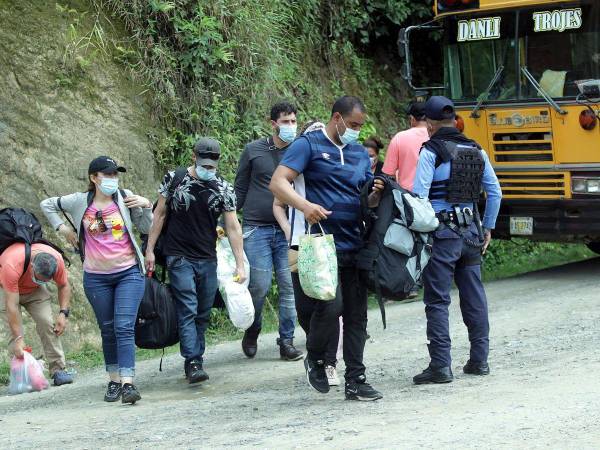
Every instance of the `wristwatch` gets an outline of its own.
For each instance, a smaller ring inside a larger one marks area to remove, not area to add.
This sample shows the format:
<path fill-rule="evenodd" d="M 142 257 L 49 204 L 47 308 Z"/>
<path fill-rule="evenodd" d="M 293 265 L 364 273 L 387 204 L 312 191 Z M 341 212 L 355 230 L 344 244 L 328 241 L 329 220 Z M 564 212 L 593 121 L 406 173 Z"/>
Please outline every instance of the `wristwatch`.
<path fill-rule="evenodd" d="M 64 318 L 68 318 L 70 314 L 70 309 L 62 309 L 59 311 L 59 315 L 61 313 L 66 317 Z"/>

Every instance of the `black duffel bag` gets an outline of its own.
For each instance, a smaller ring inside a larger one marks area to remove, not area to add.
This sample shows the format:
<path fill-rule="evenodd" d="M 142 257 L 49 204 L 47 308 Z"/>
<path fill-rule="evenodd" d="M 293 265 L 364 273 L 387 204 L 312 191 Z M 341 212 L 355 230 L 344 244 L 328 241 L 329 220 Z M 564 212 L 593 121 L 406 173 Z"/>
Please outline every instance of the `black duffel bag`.
<path fill-rule="evenodd" d="M 176 306 L 168 284 L 160 281 L 154 277 L 146 277 L 145 292 L 139 308 L 135 326 L 135 343 L 137 347 L 145 349 L 163 349 L 179 342 L 178 326 L 177 319 Z"/>

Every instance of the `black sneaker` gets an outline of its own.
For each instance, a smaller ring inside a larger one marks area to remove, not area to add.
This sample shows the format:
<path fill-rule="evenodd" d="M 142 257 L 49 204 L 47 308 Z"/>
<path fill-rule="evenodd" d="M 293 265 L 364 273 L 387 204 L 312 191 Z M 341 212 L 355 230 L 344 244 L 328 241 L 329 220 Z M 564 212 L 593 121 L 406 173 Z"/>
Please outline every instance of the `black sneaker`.
<path fill-rule="evenodd" d="M 121 384 L 113 381 L 109 381 L 106 393 L 104 397 L 104 401 L 109 402 L 114 402 L 118 401 L 121 396 L 122 392 L 122 388 Z"/>
<path fill-rule="evenodd" d="M 141 400 L 141 395 L 137 389 L 134 385 L 129 383 L 125 383 L 122 388 L 122 395 L 121 399 L 124 404 L 128 403 L 133 405 L 139 400 Z"/>
<path fill-rule="evenodd" d="M 352 381 L 346 381 L 345 386 L 345 397 L 347 400 L 368 401 L 374 401 L 383 398 L 383 395 L 372 387 L 369 383 L 366 382 L 366 377 L 363 375 L 357 379 Z"/>
<path fill-rule="evenodd" d="M 413 382 L 418 385 L 423 384 L 427 384 L 436 383 L 434 384 L 448 383 L 453 381 L 453 375 L 450 367 L 434 368 L 428 366 L 422 373 L 413 377 Z"/>
<path fill-rule="evenodd" d="M 202 363 L 197 360 L 190 361 L 187 377 L 190 384 L 205 381 L 209 379 L 209 375 L 203 370 Z"/>
<path fill-rule="evenodd" d="M 470 359 L 463 368 L 463 372 L 466 374 L 484 376 L 489 374 L 490 370 L 489 366 L 487 362 L 472 362 Z"/>
<path fill-rule="evenodd" d="M 329 383 L 326 374 L 323 360 L 315 361 L 309 360 L 307 356 L 304 361 L 304 365 L 305 367 L 307 380 L 310 386 L 316 390 L 321 393 L 328 393 L 330 389 Z"/>

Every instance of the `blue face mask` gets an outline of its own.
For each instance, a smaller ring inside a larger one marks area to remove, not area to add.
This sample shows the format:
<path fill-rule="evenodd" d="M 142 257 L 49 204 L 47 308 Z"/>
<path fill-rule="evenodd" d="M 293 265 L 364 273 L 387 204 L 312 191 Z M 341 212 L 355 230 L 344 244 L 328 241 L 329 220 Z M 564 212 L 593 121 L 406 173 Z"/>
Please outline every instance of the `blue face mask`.
<path fill-rule="evenodd" d="M 41 287 L 41 286 L 45 286 L 48 282 L 49 281 L 42 281 L 37 279 L 32 269 L 32 281 L 37 285 Z"/>
<path fill-rule="evenodd" d="M 297 129 L 297 125 L 280 125 L 279 128 L 279 136 L 284 142 L 289 143 L 293 142 L 295 140 L 296 136 Z"/>
<path fill-rule="evenodd" d="M 340 139 L 343 144 L 351 144 L 355 143 L 358 139 L 360 132 L 361 131 L 354 130 L 348 127 L 347 126 L 342 117 L 342 122 L 343 122 L 346 129 L 344 133 L 345 134 L 340 134 L 338 129 L 338 135 Z M 336 126 L 336 131 L 337 129 L 337 124 Z"/>
<path fill-rule="evenodd" d="M 198 178 L 199 179 L 203 181 L 211 181 L 216 179 L 216 169 L 215 171 L 206 169 L 202 166 L 196 166 L 195 171 L 196 169 L 196 174 Z"/>
<path fill-rule="evenodd" d="M 118 178 L 111 178 L 103 177 L 102 179 L 101 177 L 101 182 L 99 187 L 102 193 L 103 193 L 108 196 L 112 196 L 118 189 Z"/>

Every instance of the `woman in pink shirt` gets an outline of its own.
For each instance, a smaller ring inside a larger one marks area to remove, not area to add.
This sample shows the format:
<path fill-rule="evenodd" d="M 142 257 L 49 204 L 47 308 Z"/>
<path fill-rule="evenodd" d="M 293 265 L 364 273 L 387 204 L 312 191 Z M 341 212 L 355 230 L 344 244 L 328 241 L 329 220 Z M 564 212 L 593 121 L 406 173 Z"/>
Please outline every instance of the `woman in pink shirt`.
<path fill-rule="evenodd" d="M 412 192 L 420 150 L 423 144 L 429 140 L 426 121 L 424 111 L 424 102 L 412 102 L 408 109 L 408 112 L 411 129 L 397 133 L 391 141 L 389 145 L 382 171 L 387 175 L 394 176 L 401 187 Z"/>
<path fill-rule="evenodd" d="M 148 233 L 152 220 L 152 204 L 145 198 L 119 188 L 118 174 L 127 170 L 108 157 L 102 155 L 91 162 L 88 169 L 89 184 L 88 191 L 47 199 L 41 202 L 42 210 L 50 222 L 70 243 L 79 248 L 84 270 L 83 282 L 86 295 L 94 311 L 101 332 L 103 352 L 107 371 L 110 379 L 104 401 L 111 402 L 121 399 L 123 403 L 134 403 L 142 398 L 133 383 L 135 367 L 134 327 L 138 309 L 145 290 L 143 255 L 133 235 L 133 224 L 141 233 Z M 59 211 L 70 214 L 75 230 L 65 224 L 59 215 Z"/>

